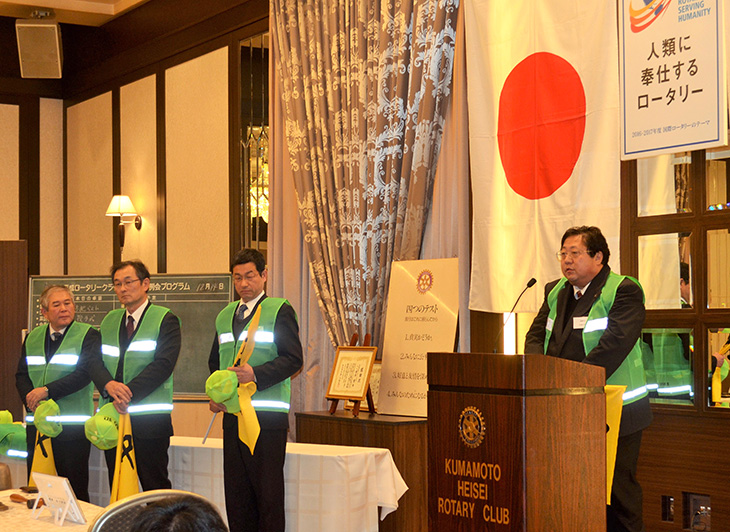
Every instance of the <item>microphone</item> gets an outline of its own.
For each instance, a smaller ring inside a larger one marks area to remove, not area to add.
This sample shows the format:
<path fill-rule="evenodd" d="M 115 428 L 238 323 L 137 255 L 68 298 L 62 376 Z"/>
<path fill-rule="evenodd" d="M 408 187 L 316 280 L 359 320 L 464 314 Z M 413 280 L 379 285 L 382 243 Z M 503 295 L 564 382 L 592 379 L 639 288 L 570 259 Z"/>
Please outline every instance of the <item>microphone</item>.
<path fill-rule="evenodd" d="M 497 347 L 499 340 L 502 335 L 507 322 L 508 322 L 510 317 L 513 313 L 519 301 L 523 295 L 526 291 L 537 283 L 537 281 L 533 276 L 527 283 L 525 287 L 519 295 L 514 304 L 512 308 L 508 314 L 507 319 L 503 323 L 496 338 L 494 346 L 493 353 L 497 353 Z"/>

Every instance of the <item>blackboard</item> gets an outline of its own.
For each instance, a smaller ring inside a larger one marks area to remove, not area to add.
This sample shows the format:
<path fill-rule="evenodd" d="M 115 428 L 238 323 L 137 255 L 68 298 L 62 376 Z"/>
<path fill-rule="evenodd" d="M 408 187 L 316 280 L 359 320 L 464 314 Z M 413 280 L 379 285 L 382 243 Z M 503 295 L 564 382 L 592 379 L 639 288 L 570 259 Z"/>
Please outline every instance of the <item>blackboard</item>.
<path fill-rule="evenodd" d="M 232 300 L 232 285 L 230 274 L 177 275 L 160 274 L 152 276 L 148 296 L 151 302 L 168 308 L 180 318 L 182 343 L 180 355 L 173 376 L 175 399 L 205 398 L 205 382 L 209 374 L 207 361 L 215 334 L 215 318 L 222 308 Z M 97 327 L 108 312 L 121 307 L 109 276 L 75 277 L 71 276 L 59 277 L 31 276 L 29 292 L 29 325 L 31 329 L 46 322 L 40 311 L 39 297 L 46 286 L 53 284 L 67 285 L 75 295 L 76 320 Z"/>

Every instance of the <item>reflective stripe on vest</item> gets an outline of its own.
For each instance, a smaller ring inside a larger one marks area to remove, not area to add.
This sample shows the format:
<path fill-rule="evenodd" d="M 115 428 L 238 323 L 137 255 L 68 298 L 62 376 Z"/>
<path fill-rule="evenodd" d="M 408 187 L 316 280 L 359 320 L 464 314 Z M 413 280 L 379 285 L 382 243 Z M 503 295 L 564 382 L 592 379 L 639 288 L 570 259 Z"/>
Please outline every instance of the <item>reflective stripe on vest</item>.
<path fill-rule="evenodd" d="M 55 353 L 49 362 L 49 364 L 70 365 L 75 366 L 78 361 L 79 356 L 75 354 Z"/>
<path fill-rule="evenodd" d="M 159 403 L 157 404 L 142 404 L 134 406 L 128 406 L 128 413 L 144 413 L 155 412 L 172 411 L 174 405 L 167 403 Z"/>
<path fill-rule="evenodd" d="M 117 357 L 117 359 L 120 355 L 120 351 L 119 347 L 107 344 L 102 344 L 102 349 L 101 347 L 102 353 L 103 355 L 113 357 Z"/>
<path fill-rule="evenodd" d="M 25 459 L 29 456 L 27 451 L 23 451 L 12 449 L 8 449 L 7 454 L 8 457 L 22 458 Z"/>
<path fill-rule="evenodd" d="M 56 416 L 47 416 L 46 419 L 47 421 L 61 423 L 74 423 L 76 424 L 83 423 L 92 416 L 76 415 L 58 415 Z"/>
<path fill-rule="evenodd" d="M 128 383 L 143 371 L 154 359 L 161 323 L 170 310 L 150 303 L 138 324 L 135 334 L 124 355 L 124 366 L 123 383 Z M 117 309 L 108 313 L 101 324 L 102 342 L 102 353 L 105 367 L 115 377 L 121 353 L 119 343 L 119 333 L 121 325 L 126 313 L 125 309 Z M 172 373 L 164 382 L 143 399 L 138 402 L 133 399 L 128 409 L 130 414 L 169 413 L 173 408 L 173 378 Z M 111 401 L 109 399 L 100 398 L 100 407 Z"/>
<path fill-rule="evenodd" d="M 258 328 L 256 332 L 254 350 L 248 363 L 254 367 L 275 359 L 278 355 L 274 334 L 274 329 L 276 318 L 281 307 L 288 302 L 284 299 L 265 297 L 259 304 L 261 311 Z M 233 341 L 234 337 L 232 330 L 234 315 L 238 305 L 237 301 L 228 305 L 221 311 L 216 319 L 216 330 L 219 341 L 219 369 L 226 369 L 232 365 L 241 343 L 247 337 L 248 331 L 244 330 L 241 334 L 238 342 Z M 257 411 L 289 412 L 290 406 L 290 378 L 286 379 L 265 389 L 256 391 L 252 397 L 252 404 Z"/>
<path fill-rule="evenodd" d="M 582 332 L 582 338 L 586 355 L 598 344 L 601 336 L 608 326 L 608 314 L 613 304 L 619 286 L 626 277 L 609 272 L 608 276 L 599 296 L 592 305 Z M 649 394 L 648 393 L 642 359 L 640 340 L 638 340 L 617 370 L 606 380 L 607 384 L 625 385 L 627 389 L 622 398 L 624 405 L 629 404 Z M 558 295 L 567 283 L 567 278 L 561 278 L 548 295 L 547 299 L 550 310 L 548 320 L 554 321 L 557 311 L 557 303 Z M 546 333 L 544 345 L 544 353 L 547 349 L 552 331 L 546 327 Z M 638 283 L 635 279 L 631 281 Z"/>

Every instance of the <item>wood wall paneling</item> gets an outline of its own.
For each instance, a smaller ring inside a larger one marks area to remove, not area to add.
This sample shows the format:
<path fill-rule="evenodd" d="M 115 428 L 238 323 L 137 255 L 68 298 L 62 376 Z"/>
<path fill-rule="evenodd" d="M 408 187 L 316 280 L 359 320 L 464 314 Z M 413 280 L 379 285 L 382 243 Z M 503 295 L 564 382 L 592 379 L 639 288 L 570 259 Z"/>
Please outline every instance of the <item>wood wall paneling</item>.
<path fill-rule="evenodd" d="M 166 159 L 167 271 L 171 273 L 206 273 L 227 271 L 229 260 L 229 212 L 228 191 L 229 187 L 228 96 L 228 48 L 223 48 L 166 70 L 166 91 Z"/>
<path fill-rule="evenodd" d="M 121 193 L 129 196 L 138 212 L 142 217 L 142 227 L 139 231 L 131 224 L 127 226 L 124 259 L 140 258 L 152 273 L 157 271 L 157 206 L 157 157 L 156 76 L 149 76 L 121 88 L 121 145 L 120 149 Z"/>
<path fill-rule="evenodd" d="M 113 258 L 112 237 L 117 219 L 104 216 L 112 195 L 112 102 L 111 93 L 107 93 L 67 109 L 67 207 L 68 275 L 107 275 Z"/>
<path fill-rule="evenodd" d="M 27 327 L 28 306 L 28 275 L 27 256 L 28 250 L 27 241 L 0 241 L 0 308 L 4 309 L 3 316 L 0 320 L 0 379 L 0 410 L 9 410 L 12 414 L 15 421 L 22 421 L 22 405 L 15 384 L 15 374 L 21 351 L 22 340 L 21 331 Z"/>
<path fill-rule="evenodd" d="M 64 271 L 63 252 L 64 228 L 63 193 L 63 101 L 58 99 L 40 99 L 40 129 L 43 133 L 40 137 L 40 174 L 39 209 L 30 211 L 30 216 L 37 216 L 39 220 L 39 235 L 40 267 L 38 273 L 42 275 L 62 275 Z"/>
<path fill-rule="evenodd" d="M 20 106 L 12 104 L 0 104 L 0 162 L 0 188 L 3 192 L 0 196 L 0 240 L 18 240 L 20 232 L 20 189 L 19 185 L 20 175 L 20 141 L 19 137 L 20 115 Z"/>

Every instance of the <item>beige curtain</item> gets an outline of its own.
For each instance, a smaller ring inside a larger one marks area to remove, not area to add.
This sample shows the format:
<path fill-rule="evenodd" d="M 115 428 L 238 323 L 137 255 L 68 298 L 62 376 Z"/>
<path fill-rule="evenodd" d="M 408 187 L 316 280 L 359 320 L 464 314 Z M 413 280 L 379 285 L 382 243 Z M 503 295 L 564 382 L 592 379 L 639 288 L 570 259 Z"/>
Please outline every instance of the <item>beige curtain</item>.
<path fill-rule="evenodd" d="M 390 263 L 394 260 L 417 259 L 420 255 L 425 223 L 429 211 L 437 161 L 444 124 L 445 107 L 450 93 L 458 1 L 418 0 L 412 3 L 395 1 L 273 0 L 271 11 L 272 40 L 279 52 L 275 61 L 281 90 L 288 159 L 294 179 L 300 222 L 315 292 L 330 340 L 335 345 L 346 344 L 353 333 L 371 333 L 376 344 L 381 340 Z"/>

